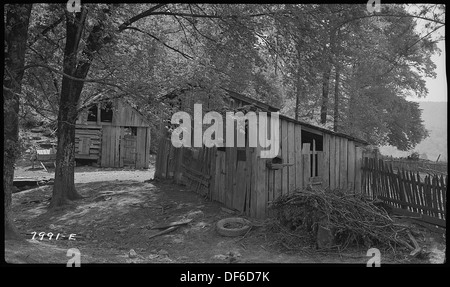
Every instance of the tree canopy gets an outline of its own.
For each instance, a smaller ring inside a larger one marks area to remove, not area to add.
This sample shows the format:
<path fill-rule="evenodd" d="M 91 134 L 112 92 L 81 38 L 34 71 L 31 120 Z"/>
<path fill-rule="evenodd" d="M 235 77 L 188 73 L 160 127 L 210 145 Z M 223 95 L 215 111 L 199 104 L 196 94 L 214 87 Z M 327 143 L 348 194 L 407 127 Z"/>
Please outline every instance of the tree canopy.
<path fill-rule="evenodd" d="M 21 115 L 32 113 L 51 122 L 57 130 L 58 150 L 53 205 L 64 204 L 64 197 L 57 197 L 63 190 L 69 200 L 77 198 L 73 182 L 75 123 L 78 113 L 91 103 L 103 97 L 127 98 L 154 123 L 158 123 L 167 107 L 161 99 L 174 90 L 189 90 L 182 95 L 190 101 L 207 97 L 214 105 L 211 109 L 222 107 L 223 87 L 282 108 L 282 112 L 297 119 L 358 137 L 377 145 L 388 143 L 402 150 L 410 150 L 428 135 L 421 119 L 420 106 L 406 100 L 406 96 L 427 97 L 425 77 L 435 77 L 435 66 L 430 57 L 438 51 L 436 43 L 443 39 L 439 33 L 445 26 L 445 5 L 427 5 L 383 4 L 379 12 L 369 12 L 366 5 L 332 4 L 183 4 L 82 4 L 80 11 L 68 11 L 65 4 L 34 4 L 29 18 L 24 67 L 10 73 L 24 73 L 23 87 L 15 92 L 20 96 Z M 15 6 L 10 4 L 6 9 L 13 10 Z"/>

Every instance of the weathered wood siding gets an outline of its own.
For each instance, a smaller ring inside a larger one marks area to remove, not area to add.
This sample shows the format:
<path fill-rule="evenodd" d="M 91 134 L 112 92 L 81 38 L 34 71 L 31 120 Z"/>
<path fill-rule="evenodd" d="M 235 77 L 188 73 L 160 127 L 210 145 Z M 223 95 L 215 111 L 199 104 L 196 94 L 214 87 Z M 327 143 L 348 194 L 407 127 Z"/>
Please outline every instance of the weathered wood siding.
<path fill-rule="evenodd" d="M 75 147 L 76 159 L 85 159 L 98 160 L 100 159 L 101 147 L 102 130 L 98 127 L 83 127 L 79 128 L 78 125 L 75 131 L 76 136 L 75 141 Z"/>
<path fill-rule="evenodd" d="M 271 214 L 270 203 L 281 195 L 289 194 L 310 184 L 325 188 L 361 191 L 361 170 L 362 150 L 354 141 L 335 135 L 314 131 L 314 133 L 323 136 L 322 151 L 317 148 L 317 143 L 302 143 L 302 125 L 292 121 L 281 118 L 279 124 L 280 148 L 279 155 L 286 165 L 279 169 L 269 169 L 265 164 L 272 159 L 261 158 L 260 153 L 262 148 L 259 141 L 258 147 L 234 148 L 228 147 L 223 149 L 213 148 L 196 148 L 200 151 L 196 160 L 189 159 L 189 168 L 178 172 L 179 176 L 188 178 L 187 183 L 190 188 L 209 196 L 211 200 L 222 202 L 227 207 L 244 213 L 252 217 L 263 218 Z M 161 141 L 158 152 L 155 176 L 162 178 L 173 178 L 177 172 L 176 168 L 182 164 L 187 166 L 187 158 L 173 156 L 177 150 L 186 152 L 187 148 L 173 148 L 170 139 L 166 137 Z M 271 130 L 263 131 L 271 136 Z M 312 131 L 309 127 L 304 130 Z"/>
<path fill-rule="evenodd" d="M 102 126 L 101 163 L 101 167 L 124 167 L 124 158 L 130 154 L 126 154 L 126 149 L 130 147 L 125 145 L 124 132 L 125 127 L 115 126 Z M 137 169 L 148 168 L 150 157 L 150 128 L 142 127 L 137 128 L 137 133 L 135 137 L 135 148 L 128 153 L 135 153 L 135 162 L 134 167 Z"/>
<path fill-rule="evenodd" d="M 141 114 L 127 103 L 119 100 L 116 100 L 115 104 L 115 108 L 113 114 L 112 124 L 115 126 L 119 126 L 140 127 L 148 127 L 149 125 Z"/>
<path fill-rule="evenodd" d="M 130 153 L 135 153 L 135 158 L 134 167 L 138 169 L 149 167 L 150 154 L 151 129 L 143 116 L 126 102 L 116 99 L 113 108 L 113 117 L 111 122 L 100 122 L 100 109 L 98 109 L 98 122 L 87 121 L 87 111 L 81 112 L 77 120 L 76 133 L 76 159 L 88 159 L 97 160 L 102 167 L 125 167 L 124 158 L 130 157 Z M 124 127 L 132 127 L 137 129 L 135 143 L 135 150 L 124 152 L 131 147 L 127 146 L 124 137 Z"/>

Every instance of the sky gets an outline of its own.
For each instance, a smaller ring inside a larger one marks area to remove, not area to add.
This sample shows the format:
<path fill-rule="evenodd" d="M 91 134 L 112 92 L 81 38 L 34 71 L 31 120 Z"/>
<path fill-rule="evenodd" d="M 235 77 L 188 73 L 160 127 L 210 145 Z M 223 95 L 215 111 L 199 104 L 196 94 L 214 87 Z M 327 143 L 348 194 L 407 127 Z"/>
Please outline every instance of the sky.
<path fill-rule="evenodd" d="M 446 75 L 445 54 L 445 40 L 438 41 L 438 47 L 441 51 L 440 55 L 436 54 L 432 56 L 432 60 L 436 65 L 436 69 L 435 71 L 437 75 L 435 79 L 429 78 L 425 78 L 428 91 L 428 96 L 424 98 L 419 98 L 407 97 L 407 100 L 419 102 L 423 101 L 442 102 L 448 102 L 447 87 Z M 416 20 L 418 25 L 416 27 L 417 31 L 418 31 L 420 35 L 424 26 L 427 21 L 422 20 L 418 19 L 420 20 Z M 445 26 L 436 31 L 437 35 L 434 36 L 445 36 Z"/>
<path fill-rule="evenodd" d="M 416 98 L 408 97 L 407 99 L 411 101 L 421 102 L 421 101 L 444 102 L 448 102 L 447 85 L 446 77 L 445 52 L 445 41 L 439 41 L 438 46 L 441 50 L 441 55 L 436 54 L 432 56 L 432 60 L 436 65 L 436 74 L 437 74 L 435 79 L 430 78 L 426 78 L 426 84 L 429 92 L 427 98 Z"/>

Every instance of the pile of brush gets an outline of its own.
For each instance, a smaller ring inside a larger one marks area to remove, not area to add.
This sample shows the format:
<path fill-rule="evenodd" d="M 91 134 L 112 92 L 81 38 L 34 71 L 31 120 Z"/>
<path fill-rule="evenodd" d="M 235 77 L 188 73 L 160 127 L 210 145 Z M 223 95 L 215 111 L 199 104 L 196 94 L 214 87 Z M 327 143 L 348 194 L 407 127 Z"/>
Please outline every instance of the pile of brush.
<path fill-rule="evenodd" d="M 328 230 L 332 236 L 333 245 L 342 250 L 350 246 L 357 246 L 362 245 L 368 247 L 386 248 L 395 249 L 404 247 L 415 250 L 408 241 L 409 240 L 415 244 L 409 230 L 404 226 L 395 223 L 384 209 L 375 205 L 374 202 L 356 194 L 347 192 L 316 189 L 298 190 L 291 194 L 282 196 L 272 203 L 272 207 L 281 223 L 292 231 L 307 232 L 315 241 L 321 229 Z"/>

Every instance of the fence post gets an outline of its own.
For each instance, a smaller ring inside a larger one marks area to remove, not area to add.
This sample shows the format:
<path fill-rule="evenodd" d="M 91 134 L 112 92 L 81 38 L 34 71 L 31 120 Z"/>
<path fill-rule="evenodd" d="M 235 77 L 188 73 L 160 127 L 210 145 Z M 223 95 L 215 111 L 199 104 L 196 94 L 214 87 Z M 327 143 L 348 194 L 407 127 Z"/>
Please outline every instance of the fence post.
<path fill-rule="evenodd" d="M 399 193 L 400 199 L 402 203 L 401 204 L 401 208 L 403 209 L 407 209 L 407 206 L 405 205 L 406 201 L 405 190 L 403 183 L 403 179 L 402 174 L 399 168 L 397 168 L 397 177 L 399 189 Z"/>

